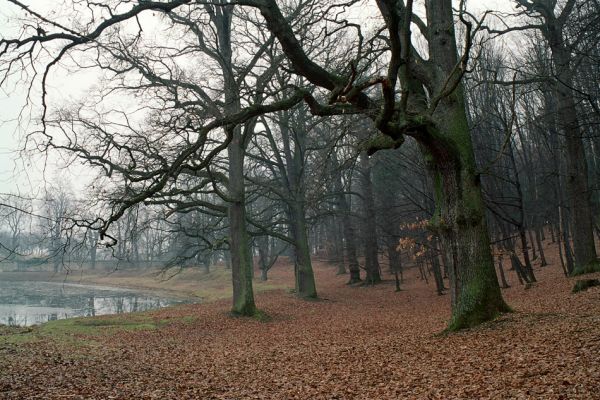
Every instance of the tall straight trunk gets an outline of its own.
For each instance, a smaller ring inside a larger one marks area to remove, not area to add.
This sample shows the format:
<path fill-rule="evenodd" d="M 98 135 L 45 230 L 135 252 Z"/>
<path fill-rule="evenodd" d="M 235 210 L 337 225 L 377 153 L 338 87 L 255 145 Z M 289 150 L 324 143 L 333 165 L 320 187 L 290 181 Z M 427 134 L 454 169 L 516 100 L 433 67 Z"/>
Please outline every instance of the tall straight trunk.
<path fill-rule="evenodd" d="M 526 284 L 532 283 L 531 282 L 523 267 L 522 263 L 514 252 L 513 251 L 510 255 L 511 265 L 513 269 L 517 275 L 518 279 L 521 284 L 527 283 Z"/>
<path fill-rule="evenodd" d="M 256 314 L 256 308 L 253 295 L 252 276 L 253 265 L 249 239 L 247 232 L 246 223 L 245 195 L 243 162 L 244 156 L 241 134 L 237 128 L 232 132 L 233 138 L 228 148 L 229 164 L 229 181 L 228 192 L 230 199 L 228 206 L 229 228 L 229 239 L 232 271 L 233 293 L 233 313 L 250 316 Z"/>
<path fill-rule="evenodd" d="M 287 178 L 287 191 L 288 197 L 286 201 L 289 210 L 290 226 L 294 241 L 295 263 L 295 283 L 297 295 L 304 298 L 317 298 L 317 293 L 311 259 L 311 251 L 306 220 L 305 200 L 306 190 L 304 179 L 306 143 L 307 135 L 304 120 L 300 120 L 296 129 L 290 129 L 290 115 L 286 112 L 282 112 L 279 122 L 285 161 L 285 174 Z M 321 243 L 320 238 L 315 237 L 315 243 Z M 318 235 L 319 231 L 315 229 L 314 234 Z M 299 113 L 303 113 L 300 108 Z"/>
<path fill-rule="evenodd" d="M 549 228 L 551 237 L 551 243 L 555 243 L 556 242 L 555 229 L 554 221 L 552 219 L 549 224 Z"/>
<path fill-rule="evenodd" d="M 343 233 L 341 225 L 339 223 L 338 218 L 331 218 L 331 229 L 335 258 L 335 262 L 337 265 L 337 275 L 343 275 L 347 273 L 346 268 L 344 263 L 343 244 Z"/>
<path fill-rule="evenodd" d="M 269 246 L 269 236 L 262 236 L 258 238 L 257 237 L 256 241 L 258 249 L 258 265 L 261 272 L 261 281 L 267 281 L 268 277 L 268 273 L 269 255 L 270 251 Z"/>
<path fill-rule="evenodd" d="M 510 287 L 508 283 L 507 282 L 504 270 L 503 262 L 503 258 L 501 255 L 498 259 L 498 270 L 500 274 L 501 282 L 502 286 L 501 287 L 505 289 Z"/>
<path fill-rule="evenodd" d="M 444 282 L 442 276 L 441 268 L 438 256 L 435 251 L 431 251 L 430 258 L 430 262 L 434 277 L 436 286 L 436 290 L 438 295 L 443 295 L 445 289 Z"/>
<path fill-rule="evenodd" d="M 525 264 L 524 265 L 524 269 L 528 276 L 530 281 L 535 282 L 536 280 L 533 270 L 528 251 L 528 243 L 525 230 L 522 224 L 519 227 L 519 236 L 521 244 L 521 248 Z M 535 248 L 532 256 L 535 258 Z M 531 240 L 528 242 L 532 243 L 532 249 L 533 247 L 533 243 Z"/>
<path fill-rule="evenodd" d="M 540 262 L 541 262 L 540 266 L 543 267 L 548 265 L 545 257 L 544 248 L 543 250 L 542 235 L 543 237 L 542 230 L 544 228 L 540 228 L 539 225 L 534 227 L 535 231 L 535 237 L 538 248 L 538 251 L 540 255 Z"/>
<path fill-rule="evenodd" d="M 448 271 L 450 263 L 450 258 L 451 258 L 448 251 L 445 247 L 443 243 L 440 239 L 439 244 L 440 248 L 440 252 L 443 264 L 443 278 L 446 279 L 448 278 Z"/>
<path fill-rule="evenodd" d="M 565 136 L 566 148 L 566 174 L 568 199 L 569 199 L 574 252 L 575 268 L 571 273 L 576 274 L 600 270 L 600 265 L 595 247 L 593 229 L 593 217 L 591 195 L 588 179 L 588 164 L 583 139 L 583 133 L 579 119 L 573 90 L 574 82 L 570 51 L 566 46 L 564 28 L 555 20 L 546 20 L 549 29 L 543 30 L 550 45 L 558 80 L 555 84 L 555 88 L 557 108 L 557 122 L 558 126 Z"/>
<path fill-rule="evenodd" d="M 361 281 L 360 273 L 360 269 L 358 261 L 356 245 L 356 236 L 355 229 L 352 222 L 350 213 L 351 211 L 346 197 L 341 179 L 341 173 L 337 171 L 332 174 L 334 185 L 334 189 L 336 193 L 336 203 L 342 222 L 344 241 L 344 250 L 350 276 L 348 284 L 353 284 Z M 333 168 L 338 169 L 337 161 Z"/>
<path fill-rule="evenodd" d="M 291 221 L 292 235 L 294 239 L 295 262 L 296 278 L 296 292 L 298 296 L 305 298 L 317 298 L 316 286 L 312 267 L 310 247 L 307 232 L 307 227 L 303 202 L 301 201 L 296 201 L 291 203 Z"/>
<path fill-rule="evenodd" d="M 93 231 L 91 232 L 90 233 L 90 265 L 91 269 L 95 269 L 96 267 L 97 255 L 97 246 L 99 237 L 99 233 L 97 231 Z"/>
<path fill-rule="evenodd" d="M 532 253 L 532 257 L 534 261 L 538 258 L 536 250 L 535 242 L 533 238 L 533 234 L 530 226 L 530 228 L 527 233 L 529 237 L 529 240 L 528 240 L 531 246 Z M 528 256 L 529 265 L 526 264 L 528 269 L 531 267 L 531 262 Z"/>
<path fill-rule="evenodd" d="M 376 219 L 375 208 L 371 176 L 371 170 L 367 153 L 364 151 L 359 155 L 360 160 L 361 172 L 360 176 L 361 180 L 361 186 L 363 203 L 363 229 L 365 248 L 365 257 L 366 283 L 373 284 L 381 282 L 380 266 L 378 260 L 378 246 L 376 226 Z"/>
<path fill-rule="evenodd" d="M 227 148 L 229 165 L 228 178 L 228 197 L 229 240 L 231 259 L 233 291 L 233 313 L 250 316 L 256 313 L 252 282 L 253 264 L 249 237 L 246 224 L 246 209 L 244 175 L 244 162 L 245 148 L 244 137 L 240 126 L 226 126 L 225 130 L 231 141 Z M 233 73 L 232 62 L 231 29 L 231 21 L 233 14 L 233 6 L 215 7 L 210 15 L 217 30 L 219 51 L 223 61 L 222 67 L 225 103 L 224 109 L 227 114 L 238 112 L 241 108 L 239 89 Z"/>
<path fill-rule="evenodd" d="M 424 260 L 421 258 L 420 257 L 417 261 L 417 266 L 419 270 L 421 280 L 423 280 L 428 284 L 427 274 L 426 273 L 425 269 L 426 265 L 424 267 Z"/>
<path fill-rule="evenodd" d="M 345 240 L 345 244 L 344 249 L 350 275 L 348 284 L 353 284 L 361 281 L 360 268 L 358 261 L 356 243 L 356 233 L 350 214 L 350 210 L 346 200 L 346 195 L 342 193 L 338 193 L 338 200 L 339 204 L 342 204 L 342 221 Z"/>
<path fill-rule="evenodd" d="M 502 297 L 492 256 L 489 235 L 485 218 L 485 207 L 481 191 L 481 184 L 473 152 L 473 146 L 468 123 L 462 84 L 459 83 L 455 90 L 440 102 L 434 116 L 435 125 L 429 129 L 426 136 L 420 139 L 428 153 L 430 168 L 433 172 L 436 204 L 436 212 L 430 223 L 439 233 L 445 248 L 449 248 L 452 254 L 452 261 L 449 270 L 452 312 L 449 330 L 455 330 L 470 327 L 494 318 L 500 313 L 510 311 Z M 454 73 L 458 61 L 452 1 L 426 0 L 428 28 L 431 34 L 428 41 L 430 61 L 436 73 L 435 82 L 436 91 L 441 93 L 446 86 L 447 77 Z"/>
<path fill-rule="evenodd" d="M 509 141 L 508 145 L 508 149 L 512 167 L 513 167 L 515 178 L 514 184 L 517 192 L 519 217 L 518 218 L 518 228 L 522 251 L 525 264 L 525 269 L 531 281 L 536 281 L 532 265 L 529 256 L 528 243 L 526 235 L 525 222 L 525 216 L 523 198 L 523 193 L 520 181 L 520 174 L 515 160 L 512 141 Z M 535 253 L 535 249 L 533 245 L 533 241 L 528 241 L 532 244 L 533 256 L 534 260 L 536 258 Z"/>
<path fill-rule="evenodd" d="M 564 258 L 563 253 L 563 249 L 560 237 L 559 235 L 558 244 L 559 259 L 561 267 L 565 276 L 567 276 L 570 274 L 569 273 L 566 267 Z"/>
<path fill-rule="evenodd" d="M 391 240 L 388 240 L 387 245 L 387 251 L 389 263 L 390 271 L 392 273 L 399 273 L 402 268 L 401 257 L 400 253 L 396 250 L 397 243 Z"/>
<path fill-rule="evenodd" d="M 564 250 L 566 262 L 566 268 L 569 275 L 573 273 L 575 266 L 570 245 L 569 238 L 569 225 L 563 208 L 560 204 L 559 207 L 560 231 L 562 242 L 563 247 L 564 245 Z"/>
<path fill-rule="evenodd" d="M 53 269 L 54 273 L 60 272 L 61 260 L 64 255 L 64 249 L 62 248 L 61 237 L 61 229 L 60 220 L 54 224 L 52 234 L 51 245 L 52 249 Z"/>
<path fill-rule="evenodd" d="M 580 135 L 580 128 L 574 132 L 568 131 L 566 136 L 567 154 L 567 190 L 569 194 L 570 209 L 575 265 L 574 274 L 599 268 L 594 240 L 593 227 L 593 216 L 591 202 L 591 194 L 587 180 L 587 162 L 582 139 Z M 579 127 L 576 115 L 574 101 L 572 97 L 565 99 L 567 106 L 559 114 L 562 121 L 570 126 Z"/>

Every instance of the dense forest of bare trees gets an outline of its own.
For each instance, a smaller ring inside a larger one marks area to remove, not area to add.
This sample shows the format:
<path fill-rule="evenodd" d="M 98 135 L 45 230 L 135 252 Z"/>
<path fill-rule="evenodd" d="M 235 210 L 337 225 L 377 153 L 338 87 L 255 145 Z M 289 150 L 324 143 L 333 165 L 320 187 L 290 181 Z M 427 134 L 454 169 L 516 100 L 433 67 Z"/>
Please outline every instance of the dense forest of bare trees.
<path fill-rule="evenodd" d="M 510 9 L 479 11 L 463 0 L 293 1 L 258 0 L 64 1 L 44 7 L 7 0 L 18 24 L 0 35 L 0 84 L 10 90 L 23 86 L 31 98 L 23 112 L 31 117 L 21 155 L 34 159 L 42 153 L 94 174 L 83 193 L 73 193 L 73 186 L 61 179 L 50 180 L 43 196 L 4 194 L 0 207 L 2 259 L 23 268 L 47 262 L 56 272 L 74 265 L 97 268 L 116 263 L 123 268 L 231 268 L 234 313 L 256 315 L 253 287 L 255 266 L 264 281 L 279 256 L 291 257 L 298 297 L 319 297 L 311 260 L 318 256 L 337 266 L 332 273 L 347 274 L 349 285 L 375 285 L 391 273 L 401 291 L 403 268 L 418 268 L 439 295 L 447 293 L 453 309 L 449 329 L 469 328 L 511 310 L 501 296 L 507 274 L 515 274 L 523 285 L 537 281 L 533 265 L 546 266 L 543 239 L 558 243 L 565 276 L 600 271 L 597 248 L 600 223 L 600 3 L 595 0 L 516 0 Z M 52 91 L 65 74 L 95 83 L 82 97 L 60 100 Z"/>

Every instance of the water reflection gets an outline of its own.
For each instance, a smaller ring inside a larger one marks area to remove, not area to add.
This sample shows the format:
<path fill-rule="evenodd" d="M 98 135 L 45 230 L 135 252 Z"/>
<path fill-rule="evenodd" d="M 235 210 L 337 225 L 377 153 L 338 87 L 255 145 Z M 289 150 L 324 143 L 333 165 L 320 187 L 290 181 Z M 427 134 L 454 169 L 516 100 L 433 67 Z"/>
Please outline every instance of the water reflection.
<path fill-rule="evenodd" d="M 28 282 L 0 282 L 0 324 L 15 326 L 29 326 L 59 319 L 77 317 L 127 313 L 159 308 L 184 302 L 147 295 L 134 291 L 108 287 L 48 282 Z"/>

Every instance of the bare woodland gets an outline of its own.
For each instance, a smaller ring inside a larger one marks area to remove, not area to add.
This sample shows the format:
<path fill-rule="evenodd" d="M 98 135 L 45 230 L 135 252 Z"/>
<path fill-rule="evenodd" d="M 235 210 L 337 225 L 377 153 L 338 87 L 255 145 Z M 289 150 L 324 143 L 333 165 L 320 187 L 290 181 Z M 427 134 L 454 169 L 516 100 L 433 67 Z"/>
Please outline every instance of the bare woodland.
<path fill-rule="evenodd" d="M 473 346 L 485 364 L 494 362 L 479 345 L 487 340 L 502 341 L 526 324 L 548 327 L 546 339 L 534 332 L 525 341 L 541 346 L 561 330 L 582 326 L 581 343 L 591 344 L 594 311 L 600 305 L 597 287 L 571 296 L 572 285 L 595 286 L 600 266 L 598 254 L 600 229 L 600 5 L 597 0 L 517 0 L 506 2 L 431 0 L 161 0 L 58 1 L 48 5 L 5 0 L 7 28 L 0 32 L 0 85 L 6 93 L 27 93 L 17 117 L 22 134 L 19 158 L 83 173 L 82 183 L 47 177 L 43 194 L 3 193 L 0 208 L 0 257 L 22 270 L 42 266 L 59 274 L 76 269 L 159 269 L 170 275 L 193 268 L 231 270 L 232 298 L 226 307 L 236 316 L 281 319 L 283 333 L 299 334 L 282 316 L 294 315 L 309 326 L 328 326 L 326 311 L 347 312 L 338 302 L 348 302 L 374 319 L 370 328 L 354 315 L 332 317 L 328 352 L 356 339 L 344 336 L 345 322 L 351 325 L 359 347 L 388 340 L 394 333 L 394 307 L 410 298 L 418 304 L 418 315 L 397 311 L 410 327 L 398 334 L 406 344 L 418 337 L 419 317 L 426 332 L 467 330 L 466 336 L 425 339 L 427 346 Z M 262 356 L 273 351 L 294 352 L 290 336 L 281 342 L 248 320 L 214 318 L 211 304 L 197 313 L 211 333 L 220 323 L 234 330 L 212 340 L 224 345 L 228 336 L 241 349 L 245 332 L 261 345 L 215 361 L 234 369 L 244 364 L 242 354 L 260 359 L 258 370 L 269 376 L 271 370 Z M 519 398 L 506 382 L 488 392 L 422 391 L 406 392 L 366 390 L 364 398 Z M 231 374 L 244 377 L 238 388 L 225 390 L 225 375 L 215 378 L 221 383 L 203 389 L 207 398 L 294 398 L 283 382 L 270 397 L 237 369 Z M 571 378 L 550 374 L 553 388 L 565 386 L 546 398 L 592 398 L 593 391 L 585 391 L 600 375 L 591 358 L 583 360 L 589 374 Z M 274 278 L 294 287 L 278 308 L 275 294 L 255 295 L 255 285 Z M 361 398 L 360 390 L 344 380 L 346 386 L 317 390 L 299 398 Z M 538 309 L 544 295 L 573 309 L 562 321 L 552 313 L 566 312 L 556 304 Z M 86 87 L 78 96 L 61 97 L 63 86 L 70 90 Z M 314 345 L 323 333 L 310 330 L 305 340 Z M 285 363 L 284 376 L 305 376 Z M 377 350 L 383 363 L 399 356 Z M 579 380 L 581 391 L 569 391 L 570 379 Z M 490 321 L 501 320 L 496 332 L 488 332 Z M 376 357 L 366 356 L 368 367 L 376 370 Z M 172 334 L 185 342 L 176 323 Z M 576 356 L 567 355 L 564 362 L 574 365 Z M 142 395 L 128 386 L 122 393 Z M 203 342 L 201 330 L 191 342 Z M 176 396 L 160 385 L 163 396 Z M 305 314 L 314 307 L 319 318 Z"/>

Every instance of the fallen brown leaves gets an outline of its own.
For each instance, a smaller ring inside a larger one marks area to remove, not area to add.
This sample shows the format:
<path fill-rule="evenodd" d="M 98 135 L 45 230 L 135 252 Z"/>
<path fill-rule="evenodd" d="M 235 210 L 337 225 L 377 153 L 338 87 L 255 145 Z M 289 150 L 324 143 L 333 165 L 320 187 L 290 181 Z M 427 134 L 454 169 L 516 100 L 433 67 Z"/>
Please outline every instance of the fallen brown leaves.
<path fill-rule="evenodd" d="M 168 321 L 155 330 L 124 332 L 94 338 L 94 344 L 67 347 L 51 341 L 8 346 L 0 350 L 0 397 L 7 399 L 41 398 L 112 399 L 474 399 L 600 399 L 600 287 L 575 295 L 570 294 L 572 282 L 563 277 L 557 265 L 535 270 L 540 282 L 527 291 L 516 283 L 503 293 L 516 312 L 477 329 L 446 336 L 438 334 L 444 329 L 449 313 L 449 296 L 438 296 L 412 273 L 408 273 L 404 290 L 396 294 L 391 283 L 373 287 L 353 288 L 344 285 L 345 277 L 335 277 L 335 267 L 317 264 L 317 279 L 322 300 L 313 302 L 300 300 L 282 290 L 260 294 L 257 299 L 259 306 L 273 318 L 270 322 L 229 317 L 229 302 L 184 306 L 151 313 L 156 320 Z M 193 320 L 181 318 L 193 315 Z"/>

